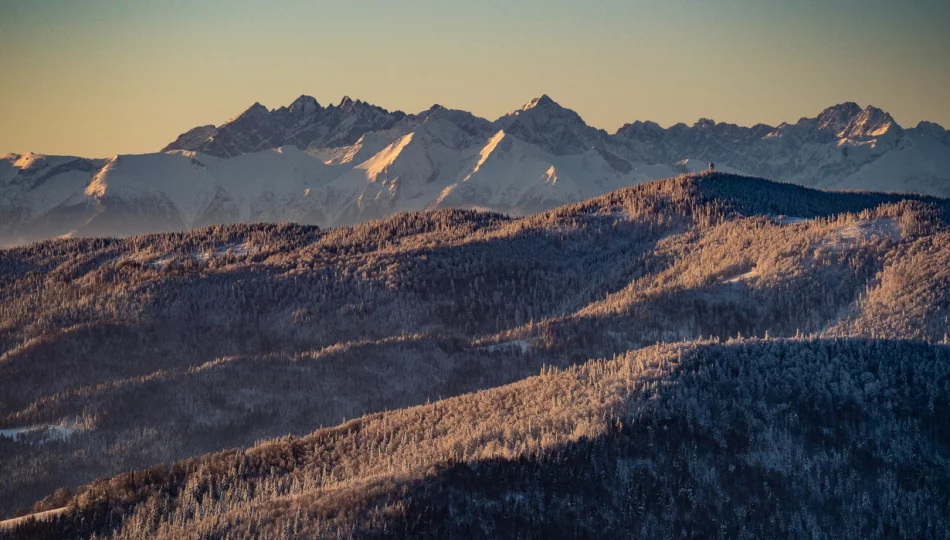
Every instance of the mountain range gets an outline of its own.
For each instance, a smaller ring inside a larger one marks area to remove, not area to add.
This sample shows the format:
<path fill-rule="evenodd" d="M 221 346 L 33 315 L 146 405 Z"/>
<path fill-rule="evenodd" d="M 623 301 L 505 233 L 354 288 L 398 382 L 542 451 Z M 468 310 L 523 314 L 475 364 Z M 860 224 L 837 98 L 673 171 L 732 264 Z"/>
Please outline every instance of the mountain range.
<path fill-rule="evenodd" d="M 346 97 L 337 105 L 323 106 L 310 96 L 301 96 L 288 106 L 271 110 L 257 103 L 224 124 L 200 126 L 187 131 L 159 152 L 98 159 L 11 153 L 0 158 L 0 246 L 66 236 L 127 236 L 150 232 L 177 231 L 215 223 L 292 222 L 325 226 L 349 225 L 406 211 L 446 208 L 485 209 L 515 215 L 527 215 L 653 179 L 706 169 L 711 162 L 720 171 L 746 174 L 823 189 L 910 192 L 950 197 L 950 132 L 927 121 L 905 129 L 883 110 L 845 102 L 793 123 L 747 127 L 701 119 L 693 125 L 678 124 L 665 129 L 654 122 L 630 122 L 613 134 L 588 126 L 580 116 L 544 95 L 493 121 L 437 105 L 417 114 L 394 112 Z"/>

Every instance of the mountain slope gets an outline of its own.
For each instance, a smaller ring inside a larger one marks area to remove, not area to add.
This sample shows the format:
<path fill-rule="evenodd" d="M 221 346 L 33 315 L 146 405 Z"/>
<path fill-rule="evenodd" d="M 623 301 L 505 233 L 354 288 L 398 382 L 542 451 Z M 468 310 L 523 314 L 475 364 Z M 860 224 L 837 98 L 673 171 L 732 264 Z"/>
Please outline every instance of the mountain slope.
<path fill-rule="evenodd" d="M 545 94 L 532 100 L 520 109 L 514 111 L 496 120 L 494 124 L 497 129 L 505 131 L 522 140 L 555 155 L 580 154 L 596 146 L 603 146 L 609 139 L 606 132 L 588 126 L 576 112 L 562 107 Z"/>
<path fill-rule="evenodd" d="M 219 535 L 289 535 L 347 537 L 435 536 L 452 538 L 622 536 L 637 534 L 658 538 L 723 535 L 733 537 L 898 536 L 937 537 L 946 529 L 949 473 L 944 460 L 950 428 L 946 418 L 950 367 L 947 347 L 898 342 L 855 340 L 782 340 L 658 346 L 563 371 L 548 370 L 516 384 L 409 409 L 369 416 L 299 438 L 289 438 L 105 480 L 88 485 L 58 520 L 19 530 L 21 535 L 113 533 L 120 538 Z"/>
<path fill-rule="evenodd" d="M 793 125 L 785 123 L 775 128 L 763 125 L 747 128 L 703 119 L 690 128 L 682 123 L 665 131 L 654 123 L 633 123 L 620 128 L 616 137 L 630 145 L 635 153 L 668 162 L 691 158 L 714 162 L 744 173 L 827 189 L 850 189 L 910 191 L 947 196 L 950 185 L 945 167 L 949 154 L 946 142 L 946 130 L 934 124 L 905 130 L 898 125 L 889 114 L 872 106 L 861 109 L 856 103 L 844 103 L 826 109 L 814 118 L 803 118 Z"/>
<path fill-rule="evenodd" d="M 518 219 L 490 213 L 444 209 L 329 230 L 293 225 L 234 225 L 117 240 L 67 239 L 0 251 L 0 375 L 7 384 L 0 396 L 0 430 L 41 426 L 25 439 L 0 438 L 0 496 L 5 514 L 63 487 L 71 488 L 93 479 L 293 433 L 298 435 L 368 413 L 396 409 L 517 381 L 547 366 L 566 366 L 666 341 L 743 336 L 907 337 L 936 344 L 946 336 L 950 288 L 939 264 L 950 259 L 947 229 L 950 202 L 943 199 L 869 193 L 834 193 L 720 173 L 685 176 L 621 189 L 587 201 Z M 49 436 L 48 425 L 69 431 L 63 440 Z M 909 271 L 923 257 L 932 262 L 920 271 Z M 904 296 L 913 293 L 913 311 Z"/>
<path fill-rule="evenodd" d="M 225 159 L 185 151 L 113 157 L 107 160 L 85 160 L 76 158 L 29 155 L 8 158 L 5 179 L 0 187 L 1 203 L 8 209 L 0 218 L 0 244 L 16 244 L 60 236 L 124 236 L 149 232 L 180 230 L 215 223 L 275 221 L 323 222 L 322 207 L 308 198 L 312 190 L 327 183 L 342 172 L 291 146 Z"/>
<path fill-rule="evenodd" d="M 269 110 L 258 102 L 239 115 L 219 127 L 205 126 L 191 129 L 161 151 L 180 150 L 195 151 L 224 158 L 291 145 L 304 149 L 311 147 L 331 147 L 351 144 L 357 141 L 364 133 L 388 129 L 407 116 L 400 111 L 390 112 L 359 100 L 354 101 L 345 96 L 337 106 L 322 107 L 313 97 L 302 95 L 287 107 Z"/>
<path fill-rule="evenodd" d="M 493 133 L 500 130 L 554 155 L 580 154 L 595 148 L 615 155 L 616 163 L 671 166 L 686 160 L 695 160 L 702 163 L 718 162 L 734 171 L 822 188 L 906 190 L 945 196 L 950 195 L 946 164 L 950 151 L 950 138 L 947 131 L 937 124 L 922 122 L 916 128 L 904 129 L 886 112 L 870 105 L 863 109 L 852 101 L 827 108 L 813 118 L 803 118 L 793 124 L 784 123 L 776 128 L 762 124 L 748 128 L 701 118 L 695 125 L 678 124 L 666 129 L 652 122 L 636 122 L 622 126 L 614 136 L 588 126 L 578 114 L 543 95 L 495 121 Z M 337 147 L 330 139 L 304 143 L 283 139 L 271 143 L 271 147 L 294 143 L 302 148 L 318 146 Z M 415 125 L 424 114 L 401 117 L 400 123 Z M 898 161 L 904 169 L 890 165 L 888 161 Z M 877 159 L 890 156 L 879 166 Z M 207 126 L 194 129 L 204 134 Z M 376 127 L 369 131 L 385 130 L 390 128 Z M 669 170 L 657 171 L 659 175 L 669 174 Z"/>
<path fill-rule="evenodd" d="M 894 191 L 950 196 L 950 134 L 938 125 L 924 122 L 906 130 L 883 110 L 844 102 L 790 125 L 744 127 L 702 119 L 691 127 L 681 123 L 666 129 L 650 121 L 629 123 L 612 135 L 587 125 L 580 116 L 544 95 L 492 122 L 465 112 L 437 106 L 410 116 L 347 98 L 326 108 L 307 95 L 273 111 L 257 103 L 222 126 L 199 126 L 183 134 L 160 154 L 115 157 L 110 160 L 10 154 L 0 159 L 0 245 L 12 245 L 66 235 L 130 236 L 138 233 L 175 231 L 212 223 L 253 222 L 261 219 L 327 226 L 348 225 L 397 213 L 437 208 L 480 208 L 515 215 L 525 215 L 593 197 L 614 189 L 680 173 L 705 171 L 711 161 L 721 171 L 770 178 L 823 189 Z M 100 190 L 101 180 L 120 173 L 124 189 Z"/>

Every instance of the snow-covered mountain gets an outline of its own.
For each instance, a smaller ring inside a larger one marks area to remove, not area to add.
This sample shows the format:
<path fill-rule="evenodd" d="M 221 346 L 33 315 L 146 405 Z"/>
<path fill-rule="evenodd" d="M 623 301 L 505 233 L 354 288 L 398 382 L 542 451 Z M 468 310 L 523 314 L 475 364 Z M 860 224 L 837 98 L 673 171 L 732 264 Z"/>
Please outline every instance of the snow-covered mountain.
<path fill-rule="evenodd" d="M 718 168 L 824 189 L 850 189 L 917 192 L 950 197 L 950 145 L 946 130 L 936 124 L 923 122 L 916 128 L 902 129 L 887 112 L 872 106 L 862 108 L 854 103 L 844 103 L 826 109 L 814 118 L 803 118 L 793 124 L 784 123 L 776 127 L 759 124 L 750 128 L 703 119 L 690 127 L 680 123 L 666 130 L 651 122 L 637 122 L 623 126 L 615 136 L 627 142 L 635 158 L 675 164 L 686 158 L 715 162 Z"/>
<path fill-rule="evenodd" d="M 201 126 L 188 131 L 163 149 L 163 151 L 180 150 L 196 151 L 219 157 L 229 157 L 291 145 L 301 149 L 344 146 L 356 142 L 364 133 L 388 129 L 407 115 L 398 111 L 393 113 L 365 102 L 344 97 L 339 105 L 324 108 L 311 96 L 301 96 L 287 107 L 270 110 L 257 102 L 239 115 L 220 126 Z"/>
<path fill-rule="evenodd" d="M 97 236 L 121 236 L 159 231 L 180 230 L 208 224 L 263 221 L 291 221 L 319 223 L 325 220 L 320 205 L 312 203 L 309 194 L 341 172 L 292 146 L 225 159 L 189 151 L 174 151 L 153 154 L 116 156 L 102 160 L 30 154 L 4 156 L 0 163 L 0 243 L 13 244 L 66 235 Z"/>
<path fill-rule="evenodd" d="M 0 158 L 0 246 L 66 235 L 124 235 L 182 229 L 214 223 L 266 221 L 294 221 L 328 226 L 350 224 L 402 211 L 449 207 L 483 208 L 519 215 L 581 200 L 624 186 L 706 168 L 713 161 L 718 170 L 760 176 L 819 188 L 917 192 L 950 197 L 950 131 L 927 121 L 906 130 L 883 110 L 844 102 L 789 125 L 744 127 L 705 119 L 664 128 L 653 122 L 628 123 L 613 134 L 588 126 L 578 114 L 543 95 L 493 122 L 465 112 L 436 106 L 417 114 L 407 114 L 344 98 L 339 105 L 324 107 L 307 95 L 273 111 L 257 103 L 222 126 L 199 126 L 185 133 L 159 153 L 96 159 L 11 153 Z"/>

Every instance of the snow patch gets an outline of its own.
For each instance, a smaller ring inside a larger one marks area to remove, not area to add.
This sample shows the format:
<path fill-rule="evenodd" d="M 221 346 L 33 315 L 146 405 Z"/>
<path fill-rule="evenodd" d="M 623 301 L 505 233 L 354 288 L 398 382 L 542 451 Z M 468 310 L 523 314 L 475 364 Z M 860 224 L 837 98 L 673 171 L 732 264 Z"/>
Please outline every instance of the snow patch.
<path fill-rule="evenodd" d="M 233 244 L 217 247 L 212 251 L 196 252 L 191 257 L 200 262 L 204 262 L 212 258 L 221 258 L 229 255 L 240 256 L 246 255 L 251 251 L 248 242 L 237 244 Z"/>
<path fill-rule="evenodd" d="M 18 428 L 14 428 L 0 429 L 0 437 L 5 437 L 16 441 L 24 437 L 31 437 L 40 434 L 42 442 L 57 440 L 64 440 L 77 431 L 76 428 L 68 425 L 46 424 L 39 424 Z"/>
<path fill-rule="evenodd" d="M 31 520 L 42 521 L 48 520 L 64 513 L 68 510 L 68 506 L 56 509 L 50 510 L 27 515 L 22 517 L 9 519 L 0 521 L 0 531 L 9 530 L 14 529 L 21 524 Z"/>
<path fill-rule="evenodd" d="M 760 276 L 760 273 L 754 269 L 752 270 L 732 277 L 724 280 L 722 283 L 729 284 L 735 284 L 754 279 Z"/>
<path fill-rule="evenodd" d="M 522 354 L 526 353 L 533 348 L 532 344 L 525 340 L 514 340 L 476 348 L 477 350 L 481 350 L 489 352 L 493 352 L 507 350 L 514 348 L 519 348 Z"/>
<path fill-rule="evenodd" d="M 778 215 L 780 216 L 774 216 L 771 218 L 773 222 L 779 225 L 787 225 L 803 223 L 813 221 L 813 219 L 809 218 L 794 217 L 790 216 Z"/>
<path fill-rule="evenodd" d="M 826 241 L 837 242 L 852 243 L 859 240 L 865 241 L 875 239 L 898 241 L 901 237 L 901 228 L 898 222 L 892 218 L 882 218 L 884 219 L 866 220 L 861 220 L 855 223 L 833 231 Z"/>
<path fill-rule="evenodd" d="M 37 154 L 32 152 L 26 152 L 28 153 L 18 156 L 13 165 L 21 169 L 26 169 L 30 168 L 36 164 L 42 164 L 46 156 L 41 154 Z M 11 157 L 16 154 L 7 154 Z"/>

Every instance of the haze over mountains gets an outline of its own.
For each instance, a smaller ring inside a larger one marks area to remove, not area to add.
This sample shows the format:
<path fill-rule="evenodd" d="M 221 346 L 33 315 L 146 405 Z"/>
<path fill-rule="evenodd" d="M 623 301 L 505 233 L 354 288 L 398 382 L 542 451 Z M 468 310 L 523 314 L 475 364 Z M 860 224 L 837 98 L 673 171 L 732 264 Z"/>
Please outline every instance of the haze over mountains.
<path fill-rule="evenodd" d="M 267 221 L 288 221 L 325 226 L 348 225 L 405 211 L 444 208 L 477 208 L 523 216 L 649 180 L 704 169 L 713 161 L 719 170 L 749 174 L 818 188 L 911 192 L 950 196 L 950 133 L 939 125 L 923 122 L 912 128 L 902 128 L 883 110 L 846 103 L 827 108 L 815 117 L 775 126 L 744 127 L 702 119 L 693 125 L 678 124 L 665 129 L 651 121 L 626 124 L 614 134 L 588 126 L 580 116 L 543 95 L 493 122 L 437 105 L 416 115 L 390 111 L 346 97 L 337 105 L 324 106 L 303 95 L 288 106 L 270 110 L 257 103 L 223 125 L 191 128 L 158 153 L 97 159 L 10 153 L 0 159 L 0 246 L 64 236 L 127 236 L 140 233 L 182 230 L 210 224 Z"/>

